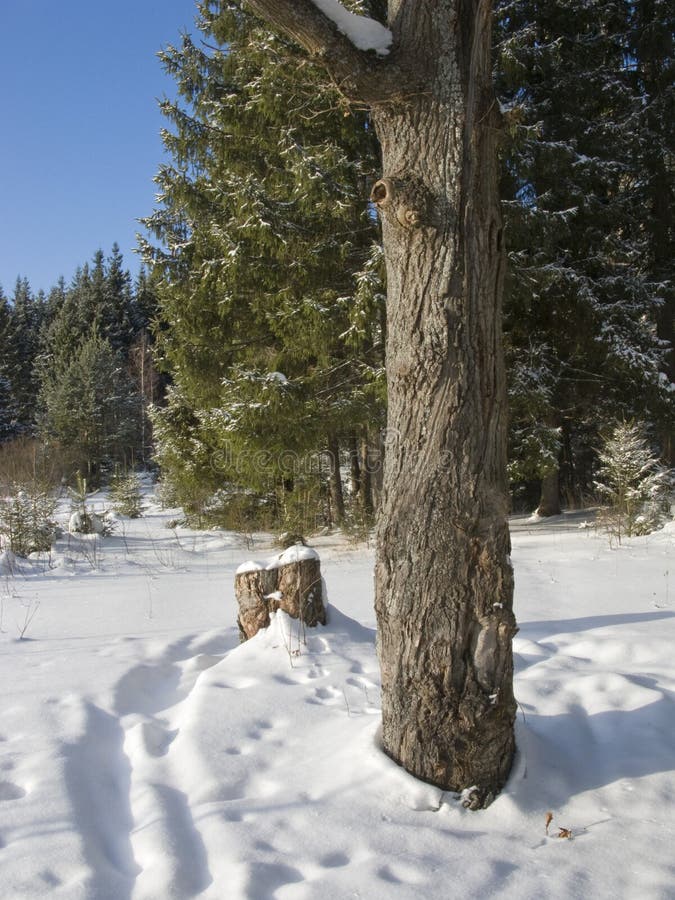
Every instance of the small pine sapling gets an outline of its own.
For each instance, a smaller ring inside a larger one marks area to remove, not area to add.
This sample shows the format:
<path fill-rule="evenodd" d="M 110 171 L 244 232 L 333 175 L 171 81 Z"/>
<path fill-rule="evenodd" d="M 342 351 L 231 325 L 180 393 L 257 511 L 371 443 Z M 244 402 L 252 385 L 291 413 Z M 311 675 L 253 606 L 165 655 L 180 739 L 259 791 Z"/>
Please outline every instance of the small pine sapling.
<path fill-rule="evenodd" d="M 76 483 L 74 487 L 69 488 L 69 494 L 71 501 L 71 514 L 69 522 L 69 532 L 79 534 L 96 534 L 104 537 L 111 535 L 114 529 L 114 525 L 110 518 L 107 509 L 95 513 L 88 505 L 89 494 L 87 480 L 78 472 L 76 476 Z"/>
<path fill-rule="evenodd" d="M 53 518 L 56 505 L 56 500 L 49 491 L 37 485 L 14 485 L 7 497 L 0 498 L 0 548 L 9 550 L 17 556 L 26 557 L 35 552 L 46 552 L 50 550 L 56 534 L 57 526 Z"/>
<path fill-rule="evenodd" d="M 116 473 L 110 484 L 110 496 L 114 510 L 117 514 L 131 518 L 140 518 L 143 513 L 143 497 L 137 477 L 133 472 L 124 474 Z"/>

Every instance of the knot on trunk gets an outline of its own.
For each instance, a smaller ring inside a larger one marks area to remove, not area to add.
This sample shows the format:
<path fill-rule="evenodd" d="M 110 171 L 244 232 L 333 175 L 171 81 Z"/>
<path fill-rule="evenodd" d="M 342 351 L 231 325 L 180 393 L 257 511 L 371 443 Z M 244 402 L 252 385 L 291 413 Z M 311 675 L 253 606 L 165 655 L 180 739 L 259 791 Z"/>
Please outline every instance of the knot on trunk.
<path fill-rule="evenodd" d="M 403 228 L 416 228 L 429 223 L 429 214 L 430 200 L 428 191 L 420 180 L 410 177 L 392 177 L 384 176 L 373 185 L 370 196 L 371 201 L 382 215 L 391 215 Z"/>

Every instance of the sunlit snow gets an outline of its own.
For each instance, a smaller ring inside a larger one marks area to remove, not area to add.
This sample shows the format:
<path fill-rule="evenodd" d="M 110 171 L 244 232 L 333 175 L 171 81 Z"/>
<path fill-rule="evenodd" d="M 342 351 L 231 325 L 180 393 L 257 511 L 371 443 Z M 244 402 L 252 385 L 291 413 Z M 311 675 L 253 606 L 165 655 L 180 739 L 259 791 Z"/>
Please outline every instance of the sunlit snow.
<path fill-rule="evenodd" d="M 358 15 L 349 11 L 337 0 L 313 0 L 314 4 L 329 18 L 335 23 L 340 31 L 346 35 L 357 48 L 364 50 L 374 50 L 380 55 L 387 55 L 392 41 L 392 34 L 390 30 L 380 23 L 366 16 Z"/>
<path fill-rule="evenodd" d="M 315 539 L 330 600 L 328 625 L 303 632 L 283 613 L 247 644 L 239 644 L 232 582 L 238 566 L 251 555 L 265 559 L 275 556 L 270 541 L 258 536 L 254 546 L 231 533 L 165 527 L 180 511 L 162 510 L 150 496 L 143 519 L 119 521 L 114 537 L 64 535 L 51 555 L 20 561 L 5 553 L 2 560 L 0 636 L 0 899 L 13 900 L 52 897 L 122 900 L 262 900 L 510 898 L 666 898 L 673 895 L 673 799 L 675 795 L 675 576 L 673 527 L 614 547 L 595 528 L 578 529 L 587 513 L 534 522 L 512 520 L 518 634 L 515 639 L 518 755 L 508 786 L 486 812 L 464 810 L 460 797 L 414 780 L 380 750 L 380 703 L 372 586 L 373 550 L 330 535 Z"/>

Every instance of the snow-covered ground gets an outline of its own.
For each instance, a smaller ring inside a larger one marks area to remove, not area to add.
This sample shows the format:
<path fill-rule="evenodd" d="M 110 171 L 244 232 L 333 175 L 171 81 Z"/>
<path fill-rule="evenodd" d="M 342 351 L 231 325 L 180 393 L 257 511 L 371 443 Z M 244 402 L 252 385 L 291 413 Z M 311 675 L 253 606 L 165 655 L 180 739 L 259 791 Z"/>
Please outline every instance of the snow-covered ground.
<path fill-rule="evenodd" d="M 675 898 L 675 529 L 612 547 L 592 529 L 552 528 L 521 520 L 513 531 L 519 632 L 516 642 L 519 753 L 508 787 L 487 811 L 469 813 L 454 796 L 415 781 L 384 756 L 378 746 L 379 705 L 372 602 L 372 550 L 329 537 L 316 540 L 329 593 L 329 623 L 300 642 L 296 624 L 279 614 L 268 630 L 240 647 L 235 626 L 234 572 L 241 562 L 270 550 L 261 542 L 252 550 L 231 534 L 166 529 L 171 513 L 152 506 L 141 520 L 121 522 L 116 536 L 101 540 L 95 553 L 89 538 L 61 538 L 51 562 L 1 563 L 2 631 L 0 635 L 0 899 L 22 900 L 40 897 L 128 900 L 202 897 L 217 900 L 435 898 L 636 898 Z M 560 827 L 571 830 L 571 839 L 557 837 Z"/>

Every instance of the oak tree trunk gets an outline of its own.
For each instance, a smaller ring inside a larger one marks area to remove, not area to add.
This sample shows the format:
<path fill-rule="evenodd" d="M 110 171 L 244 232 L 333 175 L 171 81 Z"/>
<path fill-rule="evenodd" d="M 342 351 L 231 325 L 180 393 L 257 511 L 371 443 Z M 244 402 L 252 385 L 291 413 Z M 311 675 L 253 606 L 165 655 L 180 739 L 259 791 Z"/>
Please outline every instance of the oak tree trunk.
<path fill-rule="evenodd" d="M 388 423 L 376 569 L 376 605 L 383 697 L 383 745 L 385 752 L 413 774 L 446 790 L 467 790 L 468 805 L 485 806 L 506 782 L 514 751 L 515 702 L 512 691 L 513 583 L 507 517 L 505 378 L 501 345 L 502 231 L 498 204 L 495 144 L 500 125 L 491 79 L 491 3 L 487 0 L 389 0 L 388 23 L 394 38 L 388 57 L 360 51 L 310 0 L 248 0 L 250 6 L 299 42 L 329 73 L 346 98 L 369 105 L 382 148 L 383 176 L 370 194 L 381 215 L 387 272 L 387 342 Z"/>
<path fill-rule="evenodd" d="M 498 202 L 495 146 L 498 118 L 491 86 L 491 11 L 488 3 L 458 2 L 410 3 L 390 2 L 390 21 L 397 24 L 412 53 L 424 54 L 429 89 L 399 106 L 376 108 L 374 118 L 382 149 L 384 179 L 373 188 L 373 199 L 381 211 L 387 272 L 387 339 L 388 433 L 376 571 L 376 606 L 383 695 L 383 745 L 386 753 L 412 773 L 447 790 L 475 789 L 471 803 L 484 806 L 501 789 L 508 775 L 514 751 L 515 704 L 512 689 L 513 585 L 507 517 L 505 384 L 500 330 L 503 264 L 502 233 Z"/>

